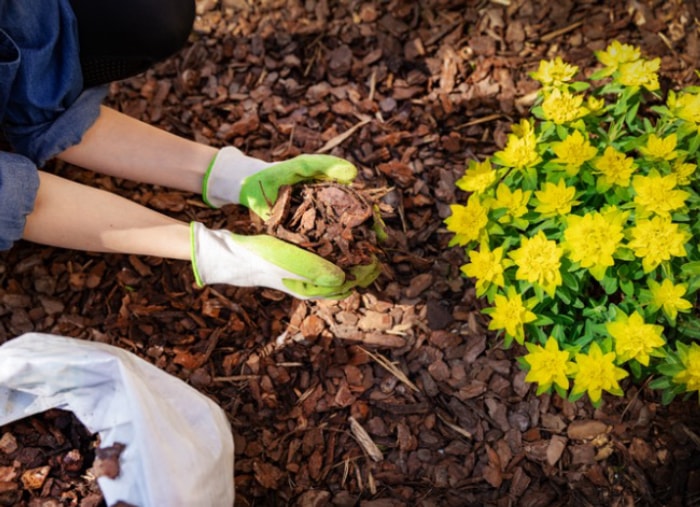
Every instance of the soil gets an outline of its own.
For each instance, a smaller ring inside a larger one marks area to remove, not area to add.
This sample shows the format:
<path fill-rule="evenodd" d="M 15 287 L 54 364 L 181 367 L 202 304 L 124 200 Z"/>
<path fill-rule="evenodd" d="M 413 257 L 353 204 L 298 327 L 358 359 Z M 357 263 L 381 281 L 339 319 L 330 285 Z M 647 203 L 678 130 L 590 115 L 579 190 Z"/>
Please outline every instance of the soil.
<path fill-rule="evenodd" d="M 300 301 L 271 290 L 222 286 L 196 287 L 188 263 L 155 258 L 75 252 L 21 242 L 0 257 L 0 342 L 33 330 L 113 344 L 133 352 L 212 397 L 227 413 L 234 434 L 236 506 L 493 506 L 606 505 L 675 506 L 700 504 L 700 409 L 696 395 L 665 405 L 645 384 L 624 383 L 625 397 L 606 396 L 597 410 L 584 398 L 573 404 L 556 396 L 537 396 L 515 360 L 521 349 L 503 349 L 501 337 L 491 332 L 471 282 L 459 274 L 465 252 L 448 246 L 450 235 L 442 225 L 451 204 L 466 197 L 453 185 L 471 158 L 482 159 L 502 147 L 511 124 L 527 114 L 537 85 L 528 75 L 542 58 L 560 57 L 586 71 L 595 68 L 594 53 L 615 39 L 640 46 L 647 57 L 660 57 L 663 90 L 699 83 L 698 2 L 639 0 L 605 2 L 592 0 L 275 1 L 199 0 L 196 27 L 184 50 L 139 76 L 111 85 L 108 105 L 173 133 L 216 146 L 234 145 L 265 160 L 283 160 L 301 153 L 328 153 L 348 159 L 359 167 L 355 190 L 380 189 L 384 220 L 393 241 L 380 250 L 386 261 L 377 282 L 342 301 Z M 57 162 L 48 168 L 63 176 L 117 193 L 172 216 L 245 233 L 260 228 L 243 208 L 208 209 L 196 195 L 99 175 Z M 23 491 L 25 505 L 71 505 L 51 489 Z M 32 425 L 39 435 L 51 431 L 44 425 Z M 47 477 L 60 477 L 60 468 L 51 467 Z M 4 426 L 0 435 L 16 431 Z"/>

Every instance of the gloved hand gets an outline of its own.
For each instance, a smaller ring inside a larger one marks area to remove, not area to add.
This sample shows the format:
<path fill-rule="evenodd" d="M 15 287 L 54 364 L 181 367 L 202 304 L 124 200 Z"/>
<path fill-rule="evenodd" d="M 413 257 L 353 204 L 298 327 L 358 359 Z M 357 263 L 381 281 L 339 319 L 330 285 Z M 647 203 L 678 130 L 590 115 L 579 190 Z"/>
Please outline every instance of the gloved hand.
<path fill-rule="evenodd" d="M 225 147 L 220 150 L 208 168 L 203 180 L 202 197 L 207 204 L 215 208 L 228 204 L 243 204 L 265 220 L 269 218 L 271 209 L 277 198 L 280 187 L 304 181 L 327 180 L 343 183 L 350 183 L 357 175 L 357 168 L 348 161 L 334 156 L 318 154 L 300 155 L 290 160 L 274 163 L 269 163 L 246 155 L 234 147 Z"/>
<path fill-rule="evenodd" d="M 276 289 L 301 299 L 319 298 L 342 299 L 348 296 L 355 287 L 367 287 L 379 275 L 380 267 L 376 259 L 372 264 L 358 266 L 350 270 L 352 280 L 347 280 L 342 269 L 321 257 L 296 246 L 268 235 L 238 235 L 225 230 L 212 230 L 197 222 L 192 222 L 190 227 L 191 233 L 191 258 L 195 279 L 198 285 L 221 283 L 244 287 L 256 286 Z"/>

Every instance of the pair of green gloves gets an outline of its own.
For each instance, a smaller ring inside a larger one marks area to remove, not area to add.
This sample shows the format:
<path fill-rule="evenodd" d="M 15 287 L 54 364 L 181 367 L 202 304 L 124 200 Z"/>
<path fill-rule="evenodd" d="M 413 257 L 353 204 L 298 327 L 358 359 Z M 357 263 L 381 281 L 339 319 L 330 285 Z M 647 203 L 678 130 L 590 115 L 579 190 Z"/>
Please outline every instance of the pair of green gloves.
<path fill-rule="evenodd" d="M 352 280 L 346 280 L 346 275 L 341 268 L 317 255 L 269 235 L 238 235 L 225 230 L 212 230 L 198 222 L 191 222 L 191 259 L 196 282 L 200 285 L 222 283 L 238 286 L 252 286 L 274 288 L 301 299 L 317 298 L 340 299 L 347 297 L 355 287 L 366 287 L 376 279 L 380 269 L 378 263 L 351 268 Z M 228 204 L 240 204 L 246 206 L 264 220 L 269 218 L 271 207 L 277 199 L 280 187 L 306 181 L 328 180 L 348 184 L 356 177 L 357 171 L 354 165 L 345 160 L 330 155 L 301 155 L 285 162 L 269 163 L 245 155 L 235 147 L 227 147 L 220 150 L 206 172 L 203 182 L 202 195 L 205 202 L 215 208 Z"/>

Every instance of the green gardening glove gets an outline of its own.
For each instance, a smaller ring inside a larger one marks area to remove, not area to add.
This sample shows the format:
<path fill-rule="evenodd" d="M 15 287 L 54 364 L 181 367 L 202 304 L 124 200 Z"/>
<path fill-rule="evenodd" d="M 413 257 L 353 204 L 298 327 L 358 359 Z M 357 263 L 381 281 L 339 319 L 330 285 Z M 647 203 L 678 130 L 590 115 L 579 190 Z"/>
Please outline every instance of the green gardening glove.
<path fill-rule="evenodd" d="M 220 150 L 210 165 L 203 180 L 202 197 L 207 204 L 216 208 L 228 204 L 241 204 L 249 208 L 264 220 L 269 218 L 271 209 L 275 202 L 282 186 L 295 184 L 304 181 L 334 181 L 347 184 L 353 181 L 357 174 L 357 168 L 348 161 L 334 156 L 318 154 L 300 155 L 284 162 L 270 163 L 245 155 L 235 147 L 227 147 Z"/>
<path fill-rule="evenodd" d="M 268 235 L 237 235 L 225 230 L 212 230 L 197 222 L 191 222 L 191 259 L 196 282 L 200 285 L 222 283 L 244 287 L 256 286 L 276 289 L 301 299 L 319 298 L 332 299 L 344 299 L 357 287 L 366 287 L 374 281 L 379 274 L 380 266 L 376 261 L 369 265 L 358 266 L 350 270 L 353 279 L 348 281 L 342 269 L 319 256 L 286 242 Z"/>

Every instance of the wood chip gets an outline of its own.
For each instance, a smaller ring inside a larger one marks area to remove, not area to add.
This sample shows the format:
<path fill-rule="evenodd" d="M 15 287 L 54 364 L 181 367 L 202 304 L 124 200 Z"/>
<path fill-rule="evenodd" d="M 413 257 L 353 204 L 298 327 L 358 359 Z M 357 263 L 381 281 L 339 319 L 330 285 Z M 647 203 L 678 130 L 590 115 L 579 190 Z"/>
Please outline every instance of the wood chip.
<path fill-rule="evenodd" d="M 374 442 L 370 436 L 360 423 L 355 420 L 351 415 L 348 419 L 351 432 L 366 454 L 373 460 L 378 462 L 384 459 L 383 454 L 379 448 Z"/>

